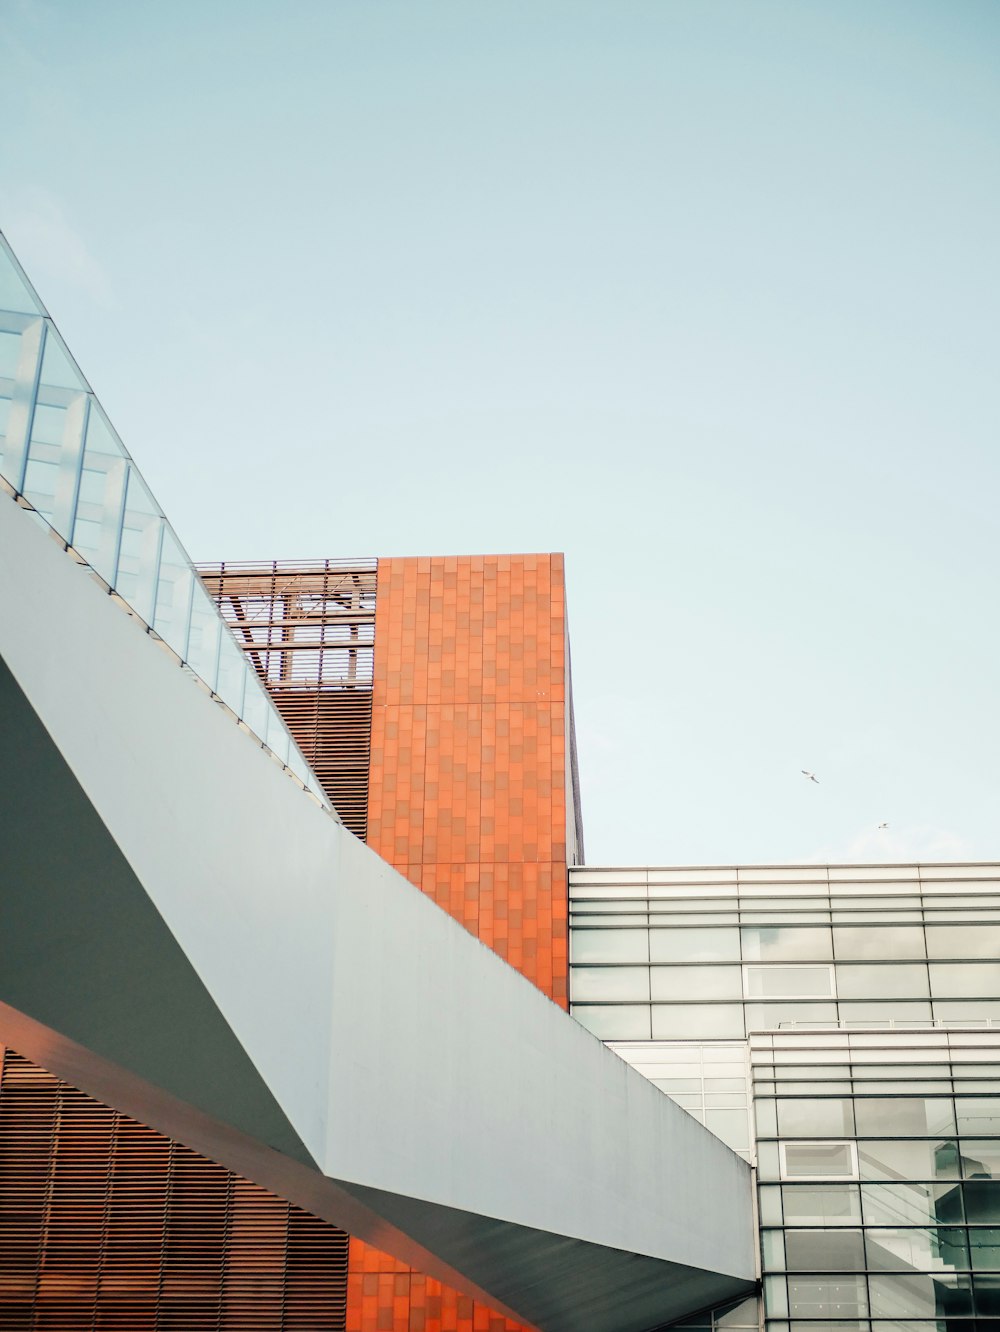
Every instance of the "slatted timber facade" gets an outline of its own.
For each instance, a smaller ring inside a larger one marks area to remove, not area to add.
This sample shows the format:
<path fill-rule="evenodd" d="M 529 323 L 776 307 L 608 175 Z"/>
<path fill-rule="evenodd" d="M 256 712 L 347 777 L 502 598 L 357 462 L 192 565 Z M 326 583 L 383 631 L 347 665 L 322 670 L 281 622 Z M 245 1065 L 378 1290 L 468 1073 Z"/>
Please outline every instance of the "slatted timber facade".
<path fill-rule="evenodd" d="M 346 826 L 361 838 L 366 836 L 372 705 L 373 652 L 376 602 L 377 564 L 376 559 L 301 562 L 223 563 L 199 565 L 201 577 L 284 719 L 290 731 Z"/>
<path fill-rule="evenodd" d="M 345 1233 L 70 1086 L 8 1048 L 0 1051 L 0 1332 L 209 1332 L 344 1332 L 346 1321 L 348 1237 Z"/>

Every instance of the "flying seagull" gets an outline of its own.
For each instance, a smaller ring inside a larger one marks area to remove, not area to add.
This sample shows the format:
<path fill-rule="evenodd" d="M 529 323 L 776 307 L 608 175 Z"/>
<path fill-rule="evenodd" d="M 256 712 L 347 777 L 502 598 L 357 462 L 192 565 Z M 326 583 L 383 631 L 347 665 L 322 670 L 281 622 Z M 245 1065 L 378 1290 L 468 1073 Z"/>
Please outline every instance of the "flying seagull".
<path fill-rule="evenodd" d="M 878 825 L 878 829 L 881 830 L 888 829 L 890 825 L 888 822 L 883 822 Z"/>
<path fill-rule="evenodd" d="M 805 770 L 800 770 L 805 777 L 818 785 L 818 779 L 815 774 L 809 771 Z"/>

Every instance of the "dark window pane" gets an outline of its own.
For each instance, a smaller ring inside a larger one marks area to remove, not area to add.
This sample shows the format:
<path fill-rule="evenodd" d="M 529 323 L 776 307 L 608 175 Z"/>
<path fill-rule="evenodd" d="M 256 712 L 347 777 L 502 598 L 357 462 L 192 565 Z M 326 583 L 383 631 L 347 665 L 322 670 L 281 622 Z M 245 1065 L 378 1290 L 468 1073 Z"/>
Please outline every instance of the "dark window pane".
<path fill-rule="evenodd" d="M 967 1181 L 963 1187 L 966 1216 L 969 1224 L 1000 1223 L 1000 1181 L 984 1181 Z"/>

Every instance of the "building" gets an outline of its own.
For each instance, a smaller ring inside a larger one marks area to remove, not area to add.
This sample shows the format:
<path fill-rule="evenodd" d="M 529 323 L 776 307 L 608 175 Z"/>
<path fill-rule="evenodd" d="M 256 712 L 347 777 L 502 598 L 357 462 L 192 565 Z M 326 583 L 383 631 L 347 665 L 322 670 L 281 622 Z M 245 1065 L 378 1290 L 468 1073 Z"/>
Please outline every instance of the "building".
<path fill-rule="evenodd" d="M 7 780 L 0 818 L 5 890 L 0 895 L 0 1328 L 346 1329 L 350 1332 L 649 1332 L 664 1327 L 795 1332 L 995 1332 L 1000 1325 L 1000 865 L 598 869 L 583 863 L 561 557 L 544 555 L 215 564 L 196 571 L 17 264 L 0 243 L 0 713 Z"/>
<path fill-rule="evenodd" d="M 571 995 L 574 1014 L 644 1075 L 756 1165 L 766 1328 L 779 1332 L 810 1329 L 927 1332 L 1000 1326 L 1000 956 L 1000 864 L 962 865 L 795 866 L 644 869 L 571 868 Z"/>

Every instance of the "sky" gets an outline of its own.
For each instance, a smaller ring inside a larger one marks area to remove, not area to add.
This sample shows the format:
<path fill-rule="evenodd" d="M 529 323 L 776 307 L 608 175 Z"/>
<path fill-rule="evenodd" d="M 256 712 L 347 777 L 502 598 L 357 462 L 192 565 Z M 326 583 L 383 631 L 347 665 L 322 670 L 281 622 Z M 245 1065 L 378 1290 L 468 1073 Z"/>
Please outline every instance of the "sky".
<path fill-rule="evenodd" d="M 137 6 L 133 0 L 0 0 L 0 224 L 188 551 L 196 560 L 565 551 L 587 858 L 593 865 L 1000 859 L 1000 759 L 997 499 L 1000 495 L 1000 6 L 993 0 L 195 0 Z"/>

